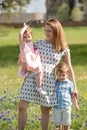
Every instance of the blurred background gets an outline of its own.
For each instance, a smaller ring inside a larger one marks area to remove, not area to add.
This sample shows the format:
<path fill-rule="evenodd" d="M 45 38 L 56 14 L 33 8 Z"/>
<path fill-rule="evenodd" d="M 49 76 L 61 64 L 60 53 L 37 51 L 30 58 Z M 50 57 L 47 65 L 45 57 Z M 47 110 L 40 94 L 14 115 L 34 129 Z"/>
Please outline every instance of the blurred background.
<path fill-rule="evenodd" d="M 33 34 L 33 42 L 34 42 L 40 39 L 44 39 L 45 38 L 44 31 L 44 25 L 43 27 L 45 20 L 46 20 L 50 18 L 56 18 L 62 23 L 66 38 L 70 49 L 73 68 L 75 73 L 77 88 L 78 86 L 78 102 L 80 107 L 80 111 L 76 112 L 73 105 L 72 108 L 72 122 L 71 129 L 74 130 L 87 130 L 87 0 L 0 0 L 0 130 L 18 130 L 18 108 L 19 96 L 21 89 L 22 84 L 24 79 L 20 77 L 17 75 L 19 67 L 17 64 L 18 59 L 19 55 L 19 37 L 18 37 L 20 30 L 23 26 L 24 21 L 25 22 L 27 23 L 31 26 Z M 31 103 L 29 108 L 28 109 L 28 118 L 27 123 L 25 127 L 25 130 L 41 130 L 41 117 L 40 106 L 36 104 Z M 53 111 L 51 111 L 50 114 L 50 121 L 49 130 L 54 130 L 55 126 L 54 125 Z"/>
<path fill-rule="evenodd" d="M 20 0 L 0 0 L 0 25 L 12 25 L 17 27 L 21 26 L 22 23 L 22 26 L 24 22 L 30 23 L 33 26 L 42 26 L 45 20 L 49 18 L 55 18 L 61 21 L 63 25 L 70 25 L 75 26 L 79 25 L 84 26 L 82 25 L 87 25 L 87 0 L 24 0 L 26 1 Z"/>

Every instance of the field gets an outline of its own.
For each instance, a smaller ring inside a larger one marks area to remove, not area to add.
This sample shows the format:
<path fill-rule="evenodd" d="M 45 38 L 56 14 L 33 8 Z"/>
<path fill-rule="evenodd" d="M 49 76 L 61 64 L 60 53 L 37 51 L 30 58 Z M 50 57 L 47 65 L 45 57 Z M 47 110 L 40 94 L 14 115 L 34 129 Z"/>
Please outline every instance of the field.
<path fill-rule="evenodd" d="M 19 66 L 17 64 L 18 56 L 19 52 L 18 39 L 18 35 L 20 28 L 14 28 L 10 27 L 10 28 L 0 26 L 0 130 L 17 130 L 18 124 L 17 125 L 18 113 L 18 103 L 19 99 L 18 99 L 20 91 L 21 86 L 23 81 L 23 79 L 18 77 L 17 74 Z M 78 112 L 76 112 L 73 106 L 72 113 L 72 124 L 71 128 L 74 130 L 87 130 L 87 27 L 64 27 L 64 29 L 66 36 L 71 52 L 72 66 L 73 66 L 76 78 L 76 82 L 77 84 L 79 96 L 78 95 L 78 100 L 80 107 L 80 111 Z M 41 120 L 40 115 L 40 108 L 39 106 L 31 103 L 28 109 L 28 119 L 25 130 L 41 130 L 40 121 Z M 32 28 L 33 30 L 33 41 L 35 41 L 39 39 L 44 39 L 44 31 L 43 27 L 41 28 Z M 50 121 L 49 130 L 54 130 L 53 115 L 52 111 L 50 114 Z"/>

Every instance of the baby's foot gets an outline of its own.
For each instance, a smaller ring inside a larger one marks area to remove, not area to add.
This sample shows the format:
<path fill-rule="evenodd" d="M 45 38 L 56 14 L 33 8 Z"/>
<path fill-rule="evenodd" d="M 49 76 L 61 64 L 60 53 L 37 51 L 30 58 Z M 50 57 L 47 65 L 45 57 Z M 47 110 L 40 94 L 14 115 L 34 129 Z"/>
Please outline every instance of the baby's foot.
<path fill-rule="evenodd" d="M 46 93 L 42 87 L 36 87 L 36 89 L 40 94 L 45 95 L 46 95 Z"/>
<path fill-rule="evenodd" d="M 24 73 L 20 72 L 18 72 L 18 76 L 22 77 L 26 77 L 26 75 Z"/>
<path fill-rule="evenodd" d="M 27 77 L 29 73 L 28 72 L 24 74 L 24 77 Z"/>

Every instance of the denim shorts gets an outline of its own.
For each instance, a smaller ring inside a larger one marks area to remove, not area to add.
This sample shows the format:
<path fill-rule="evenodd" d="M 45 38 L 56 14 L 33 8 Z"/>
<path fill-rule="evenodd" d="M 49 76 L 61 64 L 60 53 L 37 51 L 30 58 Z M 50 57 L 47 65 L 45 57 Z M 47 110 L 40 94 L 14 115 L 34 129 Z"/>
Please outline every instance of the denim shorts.
<path fill-rule="evenodd" d="M 60 110 L 55 108 L 53 109 L 54 113 L 54 124 L 57 126 L 61 124 L 65 126 L 70 126 L 71 124 L 71 108 L 70 107 L 65 109 Z"/>

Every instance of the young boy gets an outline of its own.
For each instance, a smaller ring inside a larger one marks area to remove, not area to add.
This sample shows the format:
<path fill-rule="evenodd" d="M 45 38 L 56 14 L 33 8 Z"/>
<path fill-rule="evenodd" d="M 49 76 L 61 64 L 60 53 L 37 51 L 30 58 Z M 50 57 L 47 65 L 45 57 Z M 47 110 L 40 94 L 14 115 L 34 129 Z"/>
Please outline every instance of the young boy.
<path fill-rule="evenodd" d="M 79 108 L 76 97 L 74 95 L 74 86 L 72 82 L 72 80 L 71 82 L 68 78 L 69 74 L 69 66 L 68 68 L 67 64 L 63 63 L 59 63 L 56 70 L 56 74 L 57 78 L 56 83 L 56 89 L 57 101 L 58 105 L 54 107 L 54 122 L 56 126 L 56 130 L 62 130 L 61 124 L 62 125 L 64 126 L 64 130 L 70 130 L 71 120 L 71 106 L 72 104 L 71 99 L 73 100 L 76 110 L 79 110 Z"/>

